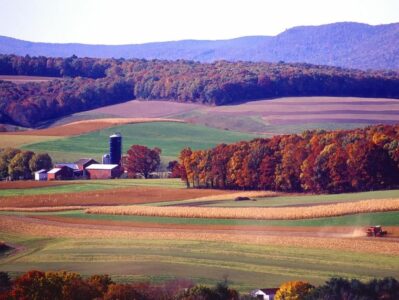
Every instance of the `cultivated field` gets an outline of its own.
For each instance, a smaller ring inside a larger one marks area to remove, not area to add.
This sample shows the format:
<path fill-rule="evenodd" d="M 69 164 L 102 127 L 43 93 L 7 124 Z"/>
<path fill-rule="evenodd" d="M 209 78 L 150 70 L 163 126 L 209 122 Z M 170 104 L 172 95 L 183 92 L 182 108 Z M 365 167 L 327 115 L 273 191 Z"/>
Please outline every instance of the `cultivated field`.
<path fill-rule="evenodd" d="M 14 83 L 19 83 L 36 82 L 38 83 L 47 81 L 56 80 L 62 80 L 62 78 L 57 77 L 53 77 L 33 76 L 13 75 L 0 75 L 0 80 L 6 81 L 10 81 Z"/>
<path fill-rule="evenodd" d="M 263 192 L 241 192 L 185 189 L 183 182 L 173 180 L 129 180 L 83 181 L 57 186 L 5 183 L 0 190 L 0 239 L 18 248 L 12 256 L 0 257 L 0 268 L 14 275 L 32 268 L 47 270 L 65 269 L 85 274 L 108 273 L 118 281 L 147 280 L 158 282 L 179 277 L 191 278 L 200 283 L 209 284 L 226 276 L 232 281 L 232 285 L 242 291 L 265 286 L 274 286 L 288 280 L 308 280 L 316 285 L 332 275 L 367 279 L 377 276 L 397 276 L 399 265 L 399 211 L 397 200 L 382 200 L 389 195 L 397 199 L 398 190 L 341 195 L 343 204 L 330 204 L 339 197 L 332 199 L 322 195 L 292 195 Z M 263 210 L 283 212 L 289 210 L 300 212 L 340 207 L 346 209 L 347 215 L 317 218 L 313 215 L 301 220 L 280 220 L 228 219 L 223 214 L 213 218 L 176 216 L 172 217 L 99 214 L 87 214 L 84 209 L 94 209 L 93 205 L 110 205 L 108 210 L 127 209 L 121 204 L 135 204 L 134 208 L 149 210 L 165 209 L 197 213 L 204 209 L 223 209 L 234 210 L 241 214 L 247 210 L 257 217 Z M 390 232 L 386 238 L 365 238 L 365 227 L 379 223 Z M 270 208 L 252 208 L 255 203 L 269 201 L 273 207 L 278 199 L 292 207 Z M 248 207 L 228 208 L 196 207 L 208 204 L 217 205 L 236 203 Z M 238 196 L 249 196 L 256 201 L 232 201 Z M 370 212 L 384 208 L 392 204 L 392 212 Z M 164 205 L 188 205 L 194 206 L 158 207 Z M 375 264 L 374 259 L 377 254 L 380 262 Z"/>

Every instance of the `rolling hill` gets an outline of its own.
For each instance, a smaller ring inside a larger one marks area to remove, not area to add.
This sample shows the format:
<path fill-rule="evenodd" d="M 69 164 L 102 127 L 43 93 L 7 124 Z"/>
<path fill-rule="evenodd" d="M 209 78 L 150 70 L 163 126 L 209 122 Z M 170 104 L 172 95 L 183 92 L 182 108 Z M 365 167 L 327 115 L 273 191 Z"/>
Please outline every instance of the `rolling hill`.
<path fill-rule="evenodd" d="M 317 26 L 302 26 L 289 29 L 275 36 L 250 36 L 227 40 L 189 40 L 123 45 L 91 45 L 71 43 L 66 44 L 39 43 L 20 40 L 8 37 L 0 36 L 0 53 L 6 54 L 68 57 L 74 54 L 83 57 L 90 57 L 109 58 L 114 57 L 176 60 L 181 59 L 209 62 L 219 60 L 240 61 L 297 62 L 363 69 L 399 69 L 399 23 L 373 26 L 365 24 L 348 22 L 343 22 Z"/>

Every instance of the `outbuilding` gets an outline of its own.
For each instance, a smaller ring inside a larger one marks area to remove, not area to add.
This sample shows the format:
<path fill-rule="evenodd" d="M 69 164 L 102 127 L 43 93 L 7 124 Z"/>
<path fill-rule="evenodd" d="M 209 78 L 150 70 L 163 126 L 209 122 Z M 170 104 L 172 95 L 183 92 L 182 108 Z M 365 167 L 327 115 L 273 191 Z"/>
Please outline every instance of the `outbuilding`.
<path fill-rule="evenodd" d="M 90 179 L 110 179 L 119 177 L 121 175 L 121 171 L 119 165 L 115 164 L 91 164 L 90 166 L 86 167 L 86 170 L 88 175 Z"/>
<path fill-rule="evenodd" d="M 42 169 L 37 171 L 36 171 L 34 176 L 36 181 L 47 181 L 47 171 L 46 169 Z"/>
<path fill-rule="evenodd" d="M 69 180 L 74 178 L 74 170 L 71 168 L 67 166 L 60 166 L 62 167 L 57 167 L 50 170 L 47 174 L 47 179 L 48 181 L 55 180 Z"/>
<path fill-rule="evenodd" d="M 254 298 L 264 300 L 273 300 L 278 290 L 278 288 L 264 288 L 262 289 L 258 289 L 251 292 L 251 294 Z"/>

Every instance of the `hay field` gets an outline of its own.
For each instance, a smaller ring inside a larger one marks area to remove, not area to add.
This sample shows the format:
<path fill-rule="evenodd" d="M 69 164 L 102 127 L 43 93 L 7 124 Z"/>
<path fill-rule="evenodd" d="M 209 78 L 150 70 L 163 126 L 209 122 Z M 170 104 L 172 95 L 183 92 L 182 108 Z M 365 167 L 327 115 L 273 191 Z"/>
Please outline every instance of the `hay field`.
<path fill-rule="evenodd" d="M 320 205 L 311 206 L 299 208 L 295 207 L 255 208 L 226 208 L 204 207 L 157 207 L 129 206 L 107 207 L 94 207 L 86 210 L 87 213 L 96 214 L 112 214 L 129 215 L 148 216 L 169 217 L 192 218 L 213 218 L 236 219 L 253 219 L 276 220 L 285 220 L 306 219 L 328 217 L 338 216 L 352 214 L 376 212 L 399 211 L 399 199 L 382 199 L 378 200 L 367 200 L 355 202 Z"/>

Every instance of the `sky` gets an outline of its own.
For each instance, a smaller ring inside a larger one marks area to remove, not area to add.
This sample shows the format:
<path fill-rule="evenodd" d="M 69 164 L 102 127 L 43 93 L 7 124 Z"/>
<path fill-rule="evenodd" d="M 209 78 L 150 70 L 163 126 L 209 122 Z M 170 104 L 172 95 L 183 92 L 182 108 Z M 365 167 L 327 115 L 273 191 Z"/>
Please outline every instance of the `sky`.
<path fill-rule="evenodd" d="M 74 42 L 92 44 L 128 44 L 189 39 L 226 39 L 244 36 L 259 35 L 276 35 L 291 27 L 303 25 L 318 25 L 344 21 L 359 22 L 374 25 L 399 22 L 399 0 L 204 0 L 12 0 L 0 0 L 0 35 L 38 42 L 50 42 L 57 43 Z"/>

